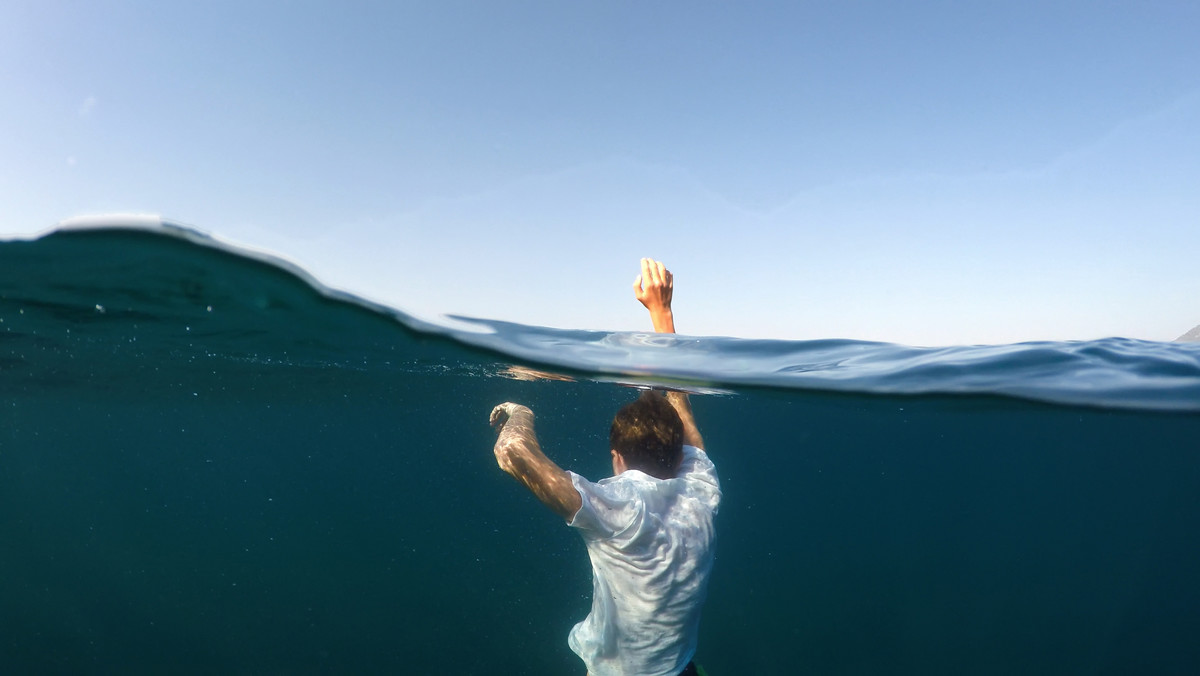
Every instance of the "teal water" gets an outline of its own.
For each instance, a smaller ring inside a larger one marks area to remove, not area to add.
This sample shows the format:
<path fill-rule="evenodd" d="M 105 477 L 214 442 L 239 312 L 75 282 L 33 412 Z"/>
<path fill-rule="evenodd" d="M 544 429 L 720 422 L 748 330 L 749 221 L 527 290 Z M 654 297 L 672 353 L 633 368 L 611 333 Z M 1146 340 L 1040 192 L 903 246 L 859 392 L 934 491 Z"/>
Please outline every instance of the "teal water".
<path fill-rule="evenodd" d="M 1200 660 L 1200 444 L 1200 347 L 1126 340 L 927 350 L 852 341 L 776 342 L 559 331 L 477 321 L 474 332 L 427 324 L 321 287 L 293 267 L 169 227 L 72 231 L 0 244 L 0 661 L 6 673 L 232 673 L 583 674 L 565 636 L 590 606 L 590 568 L 579 538 L 494 465 L 487 414 L 498 401 L 517 400 L 535 409 L 544 448 L 558 463 L 596 479 L 609 471 L 606 443 L 610 416 L 633 395 L 627 383 L 667 383 L 692 388 L 695 413 L 724 484 L 718 551 L 697 657 L 714 676 L 806 673 L 829 674 L 1193 673 Z M 567 374 L 571 381 L 513 379 L 512 364 Z"/>

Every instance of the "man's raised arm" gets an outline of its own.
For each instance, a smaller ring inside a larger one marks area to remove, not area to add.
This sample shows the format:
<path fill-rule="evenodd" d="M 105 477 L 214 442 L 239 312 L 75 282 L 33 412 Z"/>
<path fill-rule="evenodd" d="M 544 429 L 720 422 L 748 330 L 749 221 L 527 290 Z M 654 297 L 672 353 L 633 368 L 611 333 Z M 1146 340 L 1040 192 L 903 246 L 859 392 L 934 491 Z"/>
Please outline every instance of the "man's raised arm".
<path fill-rule="evenodd" d="M 641 261 L 642 272 L 634 281 L 635 296 L 649 311 L 655 331 L 661 333 L 675 333 L 675 329 L 671 305 L 673 294 L 673 275 L 662 262 L 643 257 Z M 667 398 L 682 419 L 684 427 L 684 443 L 699 448 L 703 448 L 703 440 L 695 423 L 688 396 L 684 393 L 672 391 L 667 393 Z"/>

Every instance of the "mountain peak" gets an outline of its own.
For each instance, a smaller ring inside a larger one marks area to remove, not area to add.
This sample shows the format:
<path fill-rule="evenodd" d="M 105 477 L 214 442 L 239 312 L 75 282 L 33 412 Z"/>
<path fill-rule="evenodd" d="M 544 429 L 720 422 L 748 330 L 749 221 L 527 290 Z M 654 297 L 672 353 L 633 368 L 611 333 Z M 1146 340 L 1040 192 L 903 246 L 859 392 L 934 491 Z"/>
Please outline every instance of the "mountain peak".
<path fill-rule="evenodd" d="M 1177 338 L 1175 342 L 1200 342 L 1200 325 L 1198 325 L 1178 338 Z"/>

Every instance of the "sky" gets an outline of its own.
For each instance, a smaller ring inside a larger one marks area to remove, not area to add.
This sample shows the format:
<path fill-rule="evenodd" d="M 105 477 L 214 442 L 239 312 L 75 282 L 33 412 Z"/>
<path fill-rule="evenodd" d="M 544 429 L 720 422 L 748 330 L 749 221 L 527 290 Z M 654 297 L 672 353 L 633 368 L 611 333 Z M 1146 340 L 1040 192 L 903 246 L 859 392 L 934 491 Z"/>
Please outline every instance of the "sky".
<path fill-rule="evenodd" d="M 0 0 L 0 238 L 40 233 L 69 217 L 111 213 L 149 213 L 294 261 L 326 284 L 423 316 L 455 314 L 566 328 L 649 330 L 631 287 L 642 255 L 663 259 L 676 274 L 675 315 L 680 333 L 782 339 L 847 338 L 932 346 L 1125 337 L 1170 341 L 1200 322 L 1200 2 L 927 1 L 761 2 L 160 2 Z"/>

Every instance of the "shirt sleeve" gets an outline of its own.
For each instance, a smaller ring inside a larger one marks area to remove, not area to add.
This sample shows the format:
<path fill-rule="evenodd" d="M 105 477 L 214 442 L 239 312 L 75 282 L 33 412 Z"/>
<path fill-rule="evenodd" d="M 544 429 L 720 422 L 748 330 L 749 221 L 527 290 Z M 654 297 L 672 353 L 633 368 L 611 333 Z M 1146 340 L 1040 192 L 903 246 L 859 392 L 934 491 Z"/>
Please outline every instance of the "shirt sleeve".
<path fill-rule="evenodd" d="M 693 495 L 702 500 L 715 512 L 719 504 L 721 496 L 721 490 L 715 466 L 705 451 L 696 447 L 685 445 L 683 449 L 683 458 L 677 476 L 685 480 L 691 488 Z"/>
<path fill-rule="evenodd" d="M 645 509 L 644 499 L 630 482 L 618 480 L 605 480 L 599 483 L 593 483 L 573 472 L 569 472 L 573 485 L 581 497 L 581 506 L 568 525 L 579 530 L 585 538 L 610 538 L 618 536 L 639 520 Z"/>

